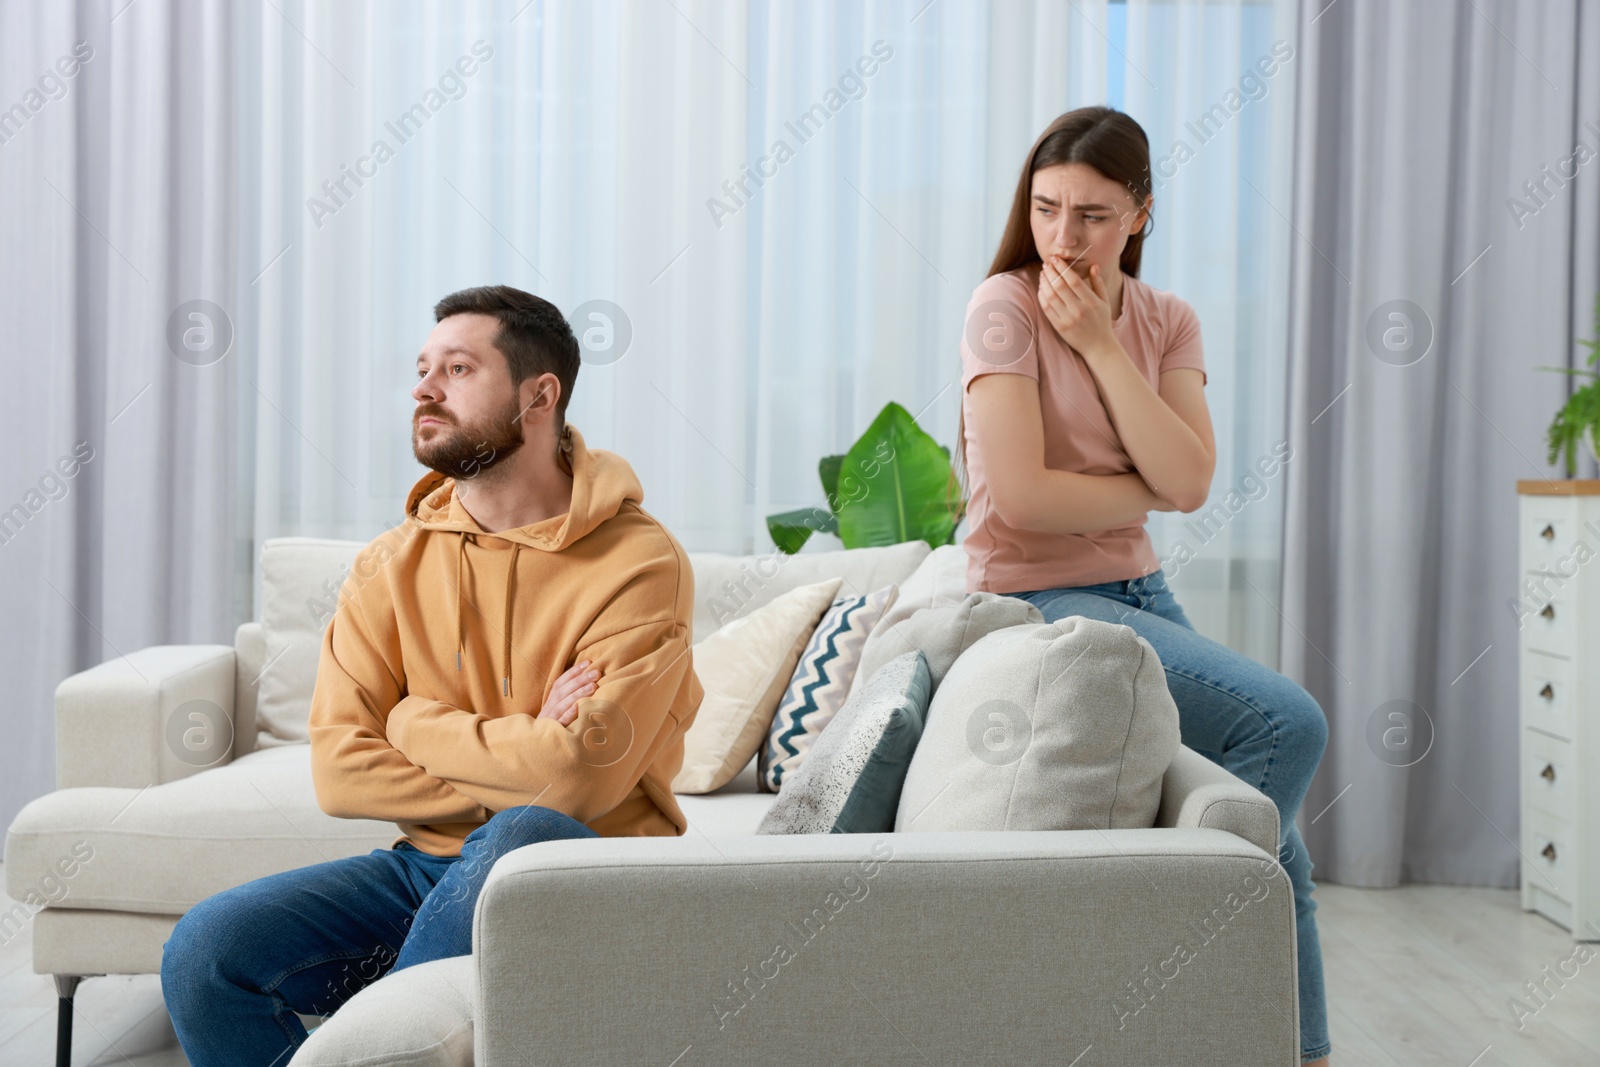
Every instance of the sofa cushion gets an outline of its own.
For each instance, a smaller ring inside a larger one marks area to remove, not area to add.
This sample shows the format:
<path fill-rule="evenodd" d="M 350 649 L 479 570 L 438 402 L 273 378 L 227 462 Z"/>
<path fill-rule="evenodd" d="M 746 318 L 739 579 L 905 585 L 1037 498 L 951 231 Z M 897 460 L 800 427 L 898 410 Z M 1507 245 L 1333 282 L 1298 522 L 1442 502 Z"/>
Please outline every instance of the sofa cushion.
<path fill-rule="evenodd" d="M 932 700 L 925 730 L 906 778 L 896 822 L 899 831 L 1123 829 L 1153 826 L 1160 801 L 1162 779 L 1179 746 L 1178 714 L 1156 652 L 1129 626 L 1069 615 L 1053 624 L 1015 626 L 989 633 L 958 658 Z"/>
<path fill-rule="evenodd" d="M 5 869 L 7 890 L 15 900 L 43 887 L 50 906 L 179 915 L 209 895 L 269 874 L 388 847 L 401 836 L 394 823 L 332 818 L 318 808 L 311 777 L 308 745 L 284 745 L 251 753 L 229 763 L 182 779 L 141 789 L 89 787 L 56 791 L 27 804 L 12 823 L 6 840 Z M 70 877 L 64 877 L 58 862 L 69 856 L 81 860 Z"/>
<path fill-rule="evenodd" d="M 83 788 L 57 791 L 33 801 L 19 813 L 7 834 L 4 863 L 7 894 L 35 910 L 40 906 L 177 916 L 210 895 L 265 875 L 389 847 L 402 837 L 394 823 L 332 818 L 318 808 L 311 780 L 308 745 L 283 745 L 248 754 L 232 762 L 176 781 L 143 789 Z M 716 794 L 677 798 L 690 822 L 689 835 L 751 834 L 776 797 L 756 789 L 756 760 L 752 757 L 742 771 Z"/>
<path fill-rule="evenodd" d="M 309 740 L 308 717 L 324 632 L 336 609 L 341 587 L 357 553 L 365 546 L 361 542 L 294 537 L 269 539 L 262 544 L 262 622 L 266 667 L 259 680 L 256 701 L 258 731 L 277 741 L 303 742 Z"/>
<path fill-rule="evenodd" d="M 758 756 L 761 788 L 774 794 L 781 789 L 785 778 L 797 770 L 817 737 L 843 706 L 858 668 L 861 649 L 868 634 L 896 598 L 897 586 L 890 585 L 868 594 L 837 597 L 816 627 L 795 668 Z"/>
<path fill-rule="evenodd" d="M 289 1067 L 471 1067 L 474 1061 L 474 1018 L 476 1007 L 476 973 L 474 957 L 467 955 L 431 961 L 390 972 L 360 990 L 314 1029 L 289 1063 Z"/>
<path fill-rule="evenodd" d="M 753 835 L 762 819 L 778 797 L 758 789 L 757 760 L 752 758 L 732 781 L 712 793 L 701 795 L 679 794 L 676 798 L 689 823 L 684 838 L 691 839 L 709 836 Z"/>
<path fill-rule="evenodd" d="M 693 645 L 693 665 L 705 693 L 694 719 L 684 736 L 684 761 L 672 784 L 674 793 L 706 794 L 728 783 L 758 751 L 803 649 L 840 587 L 840 579 L 834 579 L 796 588 Z"/>
<path fill-rule="evenodd" d="M 863 653 L 859 670 L 865 674 L 864 682 L 884 664 L 910 650 L 921 650 L 927 662 L 934 693 L 959 656 L 988 633 L 1011 626 L 1044 623 L 1044 618 L 1039 608 L 1029 602 L 1010 596 L 981 591 L 970 594 L 954 605 L 920 609 L 893 626 Z"/>
<path fill-rule="evenodd" d="M 889 631 L 918 611 L 925 609 L 952 606 L 961 603 L 966 596 L 966 555 L 963 546 L 956 544 L 937 547 L 923 557 L 914 570 L 899 583 L 899 590 L 895 601 L 870 633 L 863 647 L 862 657 L 879 665 L 909 650 L 895 645 L 880 650 L 873 647 L 885 640 Z M 868 679 L 858 670 L 851 686 L 852 692 Z"/>
<path fill-rule="evenodd" d="M 932 691 L 927 662 L 920 651 L 914 650 L 892 660 L 870 678 L 828 726 L 760 824 L 758 834 L 835 833 L 885 833 L 893 830 L 904 778 L 918 744 Z"/>
<path fill-rule="evenodd" d="M 926 542 L 918 540 L 887 546 L 786 555 L 776 551 L 760 555 L 732 555 L 691 551 L 689 558 L 695 577 L 695 608 L 691 641 L 700 641 L 724 625 L 795 588 L 835 577 L 842 579 L 841 593 L 860 596 L 892 583 L 900 583 L 913 573 L 931 551 Z"/>

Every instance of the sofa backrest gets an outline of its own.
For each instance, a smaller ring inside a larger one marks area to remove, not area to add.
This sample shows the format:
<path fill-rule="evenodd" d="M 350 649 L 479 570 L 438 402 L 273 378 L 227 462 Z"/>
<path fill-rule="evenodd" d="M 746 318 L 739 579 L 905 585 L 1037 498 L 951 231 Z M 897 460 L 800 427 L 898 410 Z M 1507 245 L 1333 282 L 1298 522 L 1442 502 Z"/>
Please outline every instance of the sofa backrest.
<path fill-rule="evenodd" d="M 249 659 L 263 663 L 260 672 L 240 671 L 242 685 L 254 684 L 254 692 L 238 693 L 235 699 L 255 705 L 257 726 L 267 743 L 306 741 L 309 709 L 324 630 L 337 608 L 339 591 L 363 542 L 297 537 L 263 541 L 261 553 L 263 587 L 260 632 L 247 631 L 250 640 L 260 640 Z M 913 541 L 891 546 L 798 554 L 731 555 L 719 553 L 688 553 L 696 579 L 692 641 L 698 641 L 722 626 L 794 588 L 836 577 L 843 579 L 840 595 L 865 593 L 908 578 L 931 551 L 925 542 Z"/>
<path fill-rule="evenodd" d="M 718 553 L 688 553 L 695 578 L 695 607 L 691 641 L 699 642 L 733 619 L 749 613 L 794 588 L 837 577 L 843 580 L 838 596 L 858 596 L 906 579 L 931 552 L 927 542 L 917 540 L 889 546 L 787 555 L 775 551 L 761 555 L 729 555 Z"/>

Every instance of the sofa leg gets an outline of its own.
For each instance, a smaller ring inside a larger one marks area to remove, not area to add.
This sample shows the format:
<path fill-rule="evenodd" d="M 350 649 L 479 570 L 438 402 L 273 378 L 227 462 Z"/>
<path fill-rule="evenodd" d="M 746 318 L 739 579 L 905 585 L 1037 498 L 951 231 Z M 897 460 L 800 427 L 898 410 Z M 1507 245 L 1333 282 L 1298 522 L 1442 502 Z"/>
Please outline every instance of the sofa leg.
<path fill-rule="evenodd" d="M 53 975 L 58 994 L 58 1020 L 55 1067 L 70 1067 L 73 1023 L 73 1008 L 75 993 L 82 976 L 72 975 Z"/>

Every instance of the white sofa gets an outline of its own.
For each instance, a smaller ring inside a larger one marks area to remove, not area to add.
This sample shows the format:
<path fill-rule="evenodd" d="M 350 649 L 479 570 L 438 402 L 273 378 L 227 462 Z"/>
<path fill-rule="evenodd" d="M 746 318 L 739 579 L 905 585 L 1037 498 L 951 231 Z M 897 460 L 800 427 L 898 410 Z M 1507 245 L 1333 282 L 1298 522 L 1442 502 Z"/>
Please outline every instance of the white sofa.
<path fill-rule="evenodd" d="M 473 956 L 412 969 L 370 986 L 323 1024 L 296 1064 L 343 1040 L 372 1051 L 362 1062 L 432 1062 L 448 1048 L 475 1051 L 477 1064 L 743 1064 L 777 1057 L 800 1063 L 1052 1062 L 1071 1063 L 1297 1064 L 1298 1037 L 1293 899 L 1276 857 L 1278 814 L 1271 800 L 1185 747 L 1166 775 L 1156 829 L 1107 831 L 758 836 L 753 832 L 774 797 L 755 791 L 754 763 L 717 794 L 680 797 L 691 828 L 683 838 L 559 841 L 517 851 L 498 862 L 477 907 Z M 239 626 L 233 645 L 152 647 L 66 679 L 56 693 L 58 790 L 27 805 L 8 830 L 4 864 L 9 895 L 49 901 L 32 919 L 34 972 L 55 976 L 62 1004 L 61 1058 L 69 1053 L 72 994 L 82 976 L 159 972 L 163 944 L 179 917 L 201 898 L 259 876 L 387 846 L 397 834 L 393 824 L 330 818 L 316 806 L 306 746 L 257 735 L 256 697 L 262 670 L 306 669 L 304 656 L 269 665 L 262 622 Z M 718 625 L 713 597 L 744 612 L 796 586 L 836 575 L 862 593 L 894 581 L 932 603 L 959 600 L 965 575 L 959 548 L 914 544 L 774 558 L 694 554 L 697 640 Z M 182 732 L 228 733 L 190 712 L 212 706 L 231 718 L 232 745 L 199 758 Z M 291 605 L 326 595 L 326 583 L 292 569 L 276 583 Z M 286 539 L 270 543 L 279 561 L 343 545 L 352 558 L 359 543 Z M 423 1052 L 384 1054 L 383 1041 L 413 1042 Z"/>

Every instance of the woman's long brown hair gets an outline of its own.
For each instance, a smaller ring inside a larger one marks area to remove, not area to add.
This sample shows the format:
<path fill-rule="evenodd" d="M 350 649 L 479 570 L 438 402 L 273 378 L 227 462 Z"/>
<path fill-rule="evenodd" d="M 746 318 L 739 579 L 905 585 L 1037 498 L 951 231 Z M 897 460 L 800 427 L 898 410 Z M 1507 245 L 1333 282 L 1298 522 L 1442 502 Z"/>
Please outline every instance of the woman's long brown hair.
<path fill-rule="evenodd" d="M 1108 107 L 1094 105 L 1067 112 L 1053 121 L 1034 143 L 1021 170 L 1007 222 L 987 277 L 1016 270 L 1041 261 L 1033 238 L 1030 218 L 1033 175 L 1043 168 L 1072 163 L 1086 163 L 1107 178 L 1125 186 L 1137 207 L 1148 203 L 1152 193 L 1148 140 L 1141 126 L 1127 114 Z M 959 471 L 958 500 L 966 500 L 970 489 L 965 452 L 964 391 L 958 421 L 955 471 Z M 1131 277 L 1138 277 L 1143 242 L 1148 230 L 1130 234 L 1120 257 L 1121 271 Z"/>

